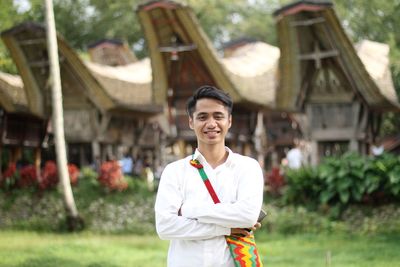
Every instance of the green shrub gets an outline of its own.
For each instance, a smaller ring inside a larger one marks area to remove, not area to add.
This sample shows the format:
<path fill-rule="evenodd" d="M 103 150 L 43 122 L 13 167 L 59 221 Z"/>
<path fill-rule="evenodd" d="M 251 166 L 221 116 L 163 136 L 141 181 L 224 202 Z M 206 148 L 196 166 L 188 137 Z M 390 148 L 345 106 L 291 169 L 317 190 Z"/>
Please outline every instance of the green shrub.
<path fill-rule="evenodd" d="M 387 153 L 379 157 L 372 158 L 359 155 L 355 153 L 347 153 L 340 157 L 327 157 L 318 167 L 305 167 L 298 170 L 287 170 L 285 175 L 287 187 L 283 192 L 283 199 L 285 204 L 299 204 L 315 209 L 322 206 L 340 206 L 342 209 L 348 205 L 354 203 L 374 204 L 391 203 L 400 200 L 400 157 Z"/>
<path fill-rule="evenodd" d="M 321 180 L 319 179 L 317 169 L 310 167 L 304 167 L 298 170 L 288 169 L 285 173 L 286 181 L 286 185 L 283 191 L 282 199 L 284 204 L 295 204 L 308 206 L 315 209 L 318 202 L 315 201 L 318 197 L 323 185 Z"/>
<path fill-rule="evenodd" d="M 279 208 L 268 204 L 265 208 L 268 211 L 269 215 L 263 224 L 269 232 L 275 232 L 283 234 L 308 233 L 314 233 L 318 234 L 336 232 L 339 230 L 344 230 L 345 226 L 339 222 L 334 221 L 323 215 L 317 212 L 311 211 L 301 206 L 285 206 Z"/>
<path fill-rule="evenodd" d="M 393 204 L 381 206 L 371 208 L 367 206 L 354 205 L 350 206 L 345 210 L 341 216 L 341 220 L 346 226 L 348 231 L 353 233 L 365 234 L 369 234 L 380 233 L 389 234 L 400 233 L 400 207 Z"/>
<path fill-rule="evenodd" d="M 87 231 L 102 233 L 128 233 L 141 234 L 154 233 L 154 211 L 155 193 L 148 191 L 145 179 L 126 177 L 129 184 L 128 189 L 122 192 L 107 190 L 97 182 L 97 173 L 88 168 L 83 168 L 77 185 L 72 188 L 74 194 L 74 198 L 80 215 L 84 220 Z M 63 231 L 66 229 L 65 220 L 65 212 L 62 193 L 58 190 L 40 191 L 29 188 L 11 190 L 9 191 L 0 191 L 0 229 L 10 229 L 44 231 Z"/>
<path fill-rule="evenodd" d="M 303 233 L 326 234 L 335 233 L 366 235 L 379 234 L 400 234 L 400 206 L 392 204 L 380 206 L 351 205 L 347 207 L 337 219 L 332 218 L 322 211 L 312 211 L 302 206 L 294 206 L 292 205 L 280 207 L 272 204 L 264 205 L 264 209 L 268 212 L 267 216 L 260 231 L 264 231 L 268 233 L 291 234 Z"/>

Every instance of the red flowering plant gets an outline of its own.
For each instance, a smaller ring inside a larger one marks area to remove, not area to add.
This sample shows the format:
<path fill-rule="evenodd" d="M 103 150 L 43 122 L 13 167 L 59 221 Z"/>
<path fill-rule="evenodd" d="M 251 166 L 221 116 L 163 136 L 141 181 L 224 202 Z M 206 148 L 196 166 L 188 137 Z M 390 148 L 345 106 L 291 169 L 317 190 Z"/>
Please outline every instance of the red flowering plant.
<path fill-rule="evenodd" d="M 39 185 L 39 188 L 43 190 L 48 189 L 54 188 L 58 184 L 59 180 L 59 178 L 57 166 L 55 162 L 53 161 L 47 161 L 42 171 L 42 174 Z M 71 185 L 75 185 L 78 183 L 78 179 L 80 172 L 78 168 L 75 164 L 67 164 L 70 181 Z"/>
<path fill-rule="evenodd" d="M 3 172 L 2 177 L 0 180 L 0 188 L 5 188 L 3 189 L 9 190 L 17 188 L 24 188 L 36 186 L 40 189 L 43 190 L 51 189 L 56 187 L 59 181 L 57 166 L 54 161 L 47 161 L 44 166 L 40 173 L 32 164 L 24 166 L 19 170 L 16 167 L 16 162 L 10 162 L 7 169 Z M 76 185 L 78 183 L 78 179 L 80 172 L 77 166 L 73 164 L 68 164 L 68 169 L 70 181 L 72 185 Z M 37 177 L 39 173 L 40 177 Z"/>
<path fill-rule="evenodd" d="M 121 170 L 121 166 L 119 165 L 118 161 L 112 160 L 114 161 L 107 161 L 102 163 L 100 169 L 100 174 L 98 178 L 98 180 L 102 186 L 103 186 L 112 191 L 116 190 L 119 191 L 123 191 L 127 189 L 128 185 L 128 184 L 125 180 L 123 174 Z"/>
<path fill-rule="evenodd" d="M 18 186 L 18 188 L 26 188 L 31 186 L 35 186 L 38 182 L 37 171 L 35 166 L 33 165 L 27 165 L 23 167 L 22 167 L 19 172 L 20 172 L 20 177 L 17 184 Z"/>
<path fill-rule="evenodd" d="M 267 175 L 266 180 L 267 187 L 269 192 L 273 195 L 280 195 L 283 187 L 285 184 L 285 179 L 281 172 L 280 168 L 278 167 L 273 167 L 270 173 Z"/>
<path fill-rule="evenodd" d="M 75 164 L 69 163 L 68 165 L 68 169 L 70 181 L 71 185 L 77 185 L 78 183 L 78 179 L 80 172 L 78 168 Z"/>
<path fill-rule="evenodd" d="M 43 190 L 54 188 L 58 183 L 59 181 L 56 163 L 53 161 L 46 161 L 41 173 L 41 177 L 39 185 L 39 188 Z"/>
<path fill-rule="evenodd" d="M 19 176 L 19 174 L 16 167 L 16 163 L 14 162 L 9 162 L 7 169 L 2 173 L 2 177 L 0 180 L 0 187 L 5 189 L 7 190 L 11 189 L 15 187 Z"/>

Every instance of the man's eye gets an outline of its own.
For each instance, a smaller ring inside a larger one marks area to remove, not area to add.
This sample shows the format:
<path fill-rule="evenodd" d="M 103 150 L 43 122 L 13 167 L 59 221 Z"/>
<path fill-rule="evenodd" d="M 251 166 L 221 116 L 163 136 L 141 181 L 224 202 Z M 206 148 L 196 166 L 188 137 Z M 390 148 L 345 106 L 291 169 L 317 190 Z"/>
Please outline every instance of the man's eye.
<path fill-rule="evenodd" d="M 217 120 L 220 120 L 224 118 L 224 115 L 217 115 L 213 117 Z"/>
<path fill-rule="evenodd" d="M 200 120 L 203 121 L 201 120 L 206 120 L 207 117 L 205 116 L 199 116 L 197 117 L 199 121 Z"/>

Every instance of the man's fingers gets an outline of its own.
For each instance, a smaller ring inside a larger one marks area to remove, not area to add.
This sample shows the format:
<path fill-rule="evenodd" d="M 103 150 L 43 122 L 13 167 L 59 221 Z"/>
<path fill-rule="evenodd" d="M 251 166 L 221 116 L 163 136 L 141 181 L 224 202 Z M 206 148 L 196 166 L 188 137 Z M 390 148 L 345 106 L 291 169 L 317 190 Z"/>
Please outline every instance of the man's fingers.
<path fill-rule="evenodd" d="M 256 228 L 252 230 L 255 230 L 261 228 L 261 223 L 257 222 L 253 227 L 254 228 Z"/>
<path fill-rule="evenodd" d="M 250 231 L 247 230 L 242 228 L 232 228 L 231 231 L 231 236 L 238 237 L 245 237 L 250 235 Z"/>

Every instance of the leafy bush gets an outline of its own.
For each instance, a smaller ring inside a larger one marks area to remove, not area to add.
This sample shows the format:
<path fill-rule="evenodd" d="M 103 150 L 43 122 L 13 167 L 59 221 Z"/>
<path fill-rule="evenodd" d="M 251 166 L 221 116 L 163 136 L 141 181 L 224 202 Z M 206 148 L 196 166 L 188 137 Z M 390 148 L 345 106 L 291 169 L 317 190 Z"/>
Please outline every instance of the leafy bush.
<path fill-rule="evenodd" d="M 356 205 L 349 206 L 343 213 L 340 219 L 346 226 L 348 231 L 352 233 L 366 234 L 383 233 L 387 234 L 400 233 L 400 210 L 399 206 L 392 204 L 376 207 L 372 208 L 364 206 Z"/>
<path fill-rule="evenodd" d="M 44 166 L 42 170 L 37 170 L 35 166 L 31 164 L 24 166 L 17 170 L 16 164 L 10 161 L 8 168 L 4 172 L 0 181 L 0 187 L 7 191 L 24 188 L 33 188 L 43 190 L 54 189 L 59 182 L 57 167 L 56 163 L 53 161 L 46 161 Z M 76 165 L 72 164 L 68 164 L 68 169 L 70 181 L 72 185 L 76 185 L 78 181 L 79 174 L 79 170 Z M 37 177 L 39 173 L 40 177 Z"/>
<path fill-rule="evenodd" d="M 269 233 L 294 234 L 299 233 L 305 233 L 326 234 L 333 233 L 337 234 L 341 233 L 350 234 L 368 235 L 377 234 L 400 234 L 400 206 L 392 204 L 380 206 L 351 205 L 346 208 L 338 219 L 333 219 L 322 212 L 318 211 L 312 211 L 302 206 L 280 206 L 269 204 L 263 207 L 269 214 L 263 222 L 263 226 L 260 231 L 265 231 Z"/>
<path fill-rule="evenodd" d="M 0 188 L 3 188 L 7 190 L 10 190 L 16 187 L 17 180 L 19 176 L 19 174 L 16 167 L 16 163 L 14 162 L 9 162 L 7 169 L 2 173 L 2 176 L 0 180 Z"/>
<path fill-rule="evenodd" d="M 352 203 L 377 204 L 396 202 L 400 199 L 400 157 L 390 154 L 385 154 L 379 157 L 374 158 L 361 156 L 354 153 L 347 153 L 340 157 L 332 157 L 326 158 L 318 167 L 307 167 L 297 170 L 287 170 L 286 174 L 287 186 L 284 192 L 283 198 L 285 203 L 290 204 L 300 204 L 315 208 L 326 206 L 334 206 L 338 205 L 344 207 Z"/>
<path fill-rule="evenodd" d="M 42 171 L 41 178 L 39 182 L 39 188 L 43 190 L 53 188 L 58 184 L 59 180 L 56 163 L 53 161 L 47 161 Z"/>
<path fill-rule="evenodd" d="M 98 178 L 98 179 L 101 185 L 112 191 L 115 190 L 119 191 L 123 191 L 127 189 L 128 185 L 128 184 L 124 178 L 123 173 L 122 175 L 121 167 L 118 162 L 119 161 L 112 160 L 114 161 L 108 161 L 101 163 L 100 174 Z"/>
<path fill-rule="evenodd" d="M 129 179 L 130 186 L 124 192 L 114 191 L 110 191 L 105 194 L 104 188 L 97 182 L 97 173 L 88 168 L 84 168 L 80 177 L 78 186 L 73 187 L 73 192 L 76 204 L 80 215 L 85 221 L 86 230 L 91 232 L 106 233 L 125 233 L 146 234 L 155 232 L 154 223 L 154 210 L 155 194 L 147 190 L 147 186 L 145 181 L 141 179 Z M 65 211 L 62 193 L 56 190 L 39 191 L 29 190 L 29 188 L 23 188 L 5 192 L 0 192 L 0 229 L 32 230 L 37 231 L 57 232 L 66 230 L 65 219 Z"/>
<path fill-rule="evenodd" d="M 34 165 L 29 165 L 22 167 L 19 173 L 20 174 L 20 178 L 19 178 L 17 183 L 19 188 L 23 188 L 35 186 L 35 185 L 37 182 L 37 171 Z"/>
<path fill-rule="evenodd" d="M 286 185 L 283 194 L 282 199 L 285 204 L 293 204 L 310 206 L 314 209 L 319 202 L 314 201 L 319 198 L 319 193 L 323 187 L 323 183 L 321 181 L 318 176 L 318 172 L 316 168 L 308 167 L 304 167 L 298 170 L 288 169 L 285 173 L 286 181 Z"/>
<path fill-rule="evenodd" d="M 70 163 L 66 166 L 68 167 L 68 171 L 71 185 L 77 185 L 80 172 L 78 168 L 75 164 L 70 164 Z"/>
<path fill-rule="evenodd" d="M 284 176 L 282 174 L 280 168 L 276 167 L 273 167 L 270 173 L 267 175 L 266 180 L 266 190 L 271 194 L 275 196 L 277 196 L 281 195 L 283 187 L 285 184 Z"/>

